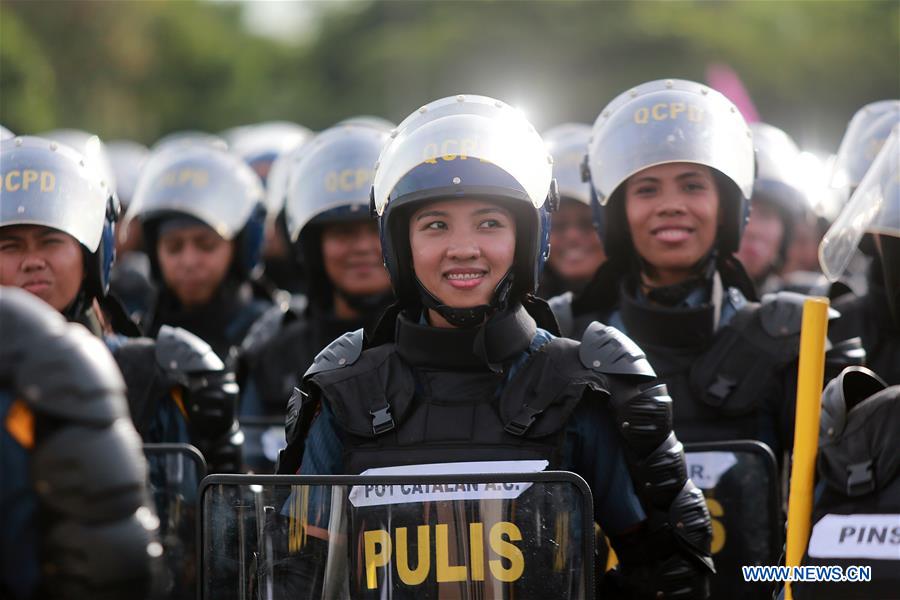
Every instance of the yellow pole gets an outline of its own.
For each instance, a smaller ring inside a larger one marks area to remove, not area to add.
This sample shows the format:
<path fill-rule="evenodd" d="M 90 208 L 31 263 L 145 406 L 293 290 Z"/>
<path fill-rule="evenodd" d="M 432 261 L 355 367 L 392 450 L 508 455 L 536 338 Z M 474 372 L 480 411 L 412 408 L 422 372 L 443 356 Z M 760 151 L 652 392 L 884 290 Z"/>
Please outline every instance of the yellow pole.
<path fill-rule="evenodd" d="M 810 298 L 804 301 L 800 347 L 795 424 L 789 499 L 785 564 L 789 567 L 800 565 L 807 547 L 811 526 L 814 481 L 823 383 L 829 302 L 827 298 Z M 789 582 L 786 587 L 786 600 L 793 600 Z"/>

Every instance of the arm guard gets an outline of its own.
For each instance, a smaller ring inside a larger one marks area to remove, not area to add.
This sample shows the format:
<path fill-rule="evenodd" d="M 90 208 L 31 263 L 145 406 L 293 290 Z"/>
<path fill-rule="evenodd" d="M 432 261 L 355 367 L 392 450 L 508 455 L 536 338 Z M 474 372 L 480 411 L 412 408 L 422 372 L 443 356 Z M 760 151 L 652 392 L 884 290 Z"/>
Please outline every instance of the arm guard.
<path fill-rule="evenodd" d="M 60 316 L 26 293 L 4 288 L 0 300 L 0 320 L 4 325 L 4 342 L 0 351 L 0 371 L 34 415 L 34 447 L 30 470 L 39 505 L 42 540 L 40 545 L 41 585 L 37 598 L 135 598 L 147 593 L 162 550 L 156 539 L 158 521 L 149 503 L 146 487 L 147 469 L 141 450 L 140 440 L 128 417 L 121 374 L 102 342 L 80 326 L 66 324 Z"/>
<path fill-rule="evenodd" d="M 165 374 L 167 381 L 183 390 L 182 398 L 187 415 L 192 441 L 203 453 L 214 472 L 238 472 L 241 464 L 240 456 L 243 439 L 236 418 L 238 391 L 233 372 L 227 368 L 207 343 L 184 329 L 162 326 L 157 337 L 155 358 L 158 366 Z"/>
<path fill-rule="evenodd" d="M 647 515 L 647 522 L 641 530 L 611 540 L 621 560 L 622 584 L 636 598 L 704 598 L 708 596 L 709 574 L 714 572 L 710 549 L 712 535 L 711 522 L 702 493 L 688 478 L 683 448 L 672 430 L 672 402 L 664 385 L 656 384 L 655 373 L 643 353 L 629 338 L 617 330 L 594 322 L 587 328 L 579 355 L 583 364 L 606 375 L 609 385 L 611 407 L 617 427 L 624 440 L 630 473 Z"/>

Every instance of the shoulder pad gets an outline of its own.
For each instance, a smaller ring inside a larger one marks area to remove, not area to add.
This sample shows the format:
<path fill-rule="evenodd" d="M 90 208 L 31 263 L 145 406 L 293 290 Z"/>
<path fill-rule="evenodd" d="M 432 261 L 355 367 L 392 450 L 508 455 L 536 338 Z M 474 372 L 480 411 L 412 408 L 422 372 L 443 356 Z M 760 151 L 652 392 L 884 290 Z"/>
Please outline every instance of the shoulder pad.
<path fill-rule="evenodd" d="M 270 308 L 252 324 L 249 330 L 241 345 L 241 354 L 251 355 L 256 353 L 279 332 L 285 319 L 288 309 L 287 304 L 281 304 Z"/>
<path fill-rule="evenodd" d="M 774 338 L 781 338 L 800 334 L 804 301 L 810 297 L 796 292 L 781 291 L 763 296 L 759 309 L 759 317 L 763 330 L 770 336 Z M 836 318 L 840 315 L 833 309 L 829 309 L 829 320 Z"/>
<path fill-rule="evenodd" d="M 304 375 L 303 380 L 318 373 L 342 368 L 354 364 L 362 353 L 364 337 L 363 328 L 346 333 L 332 342 L 320 352 Z"/>
<path fill-rule="evenodd" d="M 547 303 L 555 316 L 559 325 L 560 331 L 563 336 L 569 336 L 573 335 L 574 317 L 572 306 L 573 293 L 569 291 L 548 300 Z"/>
<path fill-rule="evenodd" d="M 0 322 L 4 338 L 0 346 L 0 379 L 10 383 L 14 391 L 36 412 L 66 420 L 95 425 L 105 425 L 127 414 L 127 408 L 123 397 L 124 381 L 106 345 L 82 326 L 67 323 L 59 313 L 22 290 L 5 287 L 0 290 Z"/>
<path fill-rule="evenodd" d="M 583 336 L 579 350 L 579 358 L 584 366 L 606 374 L 619 375 L 630 375 L 653 379 L 657 376 L 643 352 L 634 341 L 617 329 L 594 321 L 587 328 Z"/>
<path fill-rule="evenodd" d="M 184 329 L 170 326 L 161 326 L 156 341 L 156 350 L 155 355 L 157 363 L 166 373 L 178 379 L 189 374 L 201 372 L 219 372 L 225 370 L 225 365 L 206 342 L 194 334 Z"/>

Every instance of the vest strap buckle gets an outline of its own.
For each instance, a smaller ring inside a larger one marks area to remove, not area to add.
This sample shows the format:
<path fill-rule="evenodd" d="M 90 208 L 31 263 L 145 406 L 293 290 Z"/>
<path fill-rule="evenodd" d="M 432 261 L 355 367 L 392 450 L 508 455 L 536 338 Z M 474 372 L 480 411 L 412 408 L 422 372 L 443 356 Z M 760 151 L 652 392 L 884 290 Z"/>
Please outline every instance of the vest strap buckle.
<path fill-rule="evenodd" d="M 372 423 L 373 431 L 376 436 L 383 434 L 392 430 L 396 426 L 390 412 L 390 406 L 386 404 L 383 408 L 369 411 L 372 418 Z"/>
<path fill-rule="evenodd" d="M 511 420 L 505 427 L 505 431 L 513 435 L 519 436 L 523 436 L 543 410 L 537 409 L 524 405 L 518 415 Z"/>

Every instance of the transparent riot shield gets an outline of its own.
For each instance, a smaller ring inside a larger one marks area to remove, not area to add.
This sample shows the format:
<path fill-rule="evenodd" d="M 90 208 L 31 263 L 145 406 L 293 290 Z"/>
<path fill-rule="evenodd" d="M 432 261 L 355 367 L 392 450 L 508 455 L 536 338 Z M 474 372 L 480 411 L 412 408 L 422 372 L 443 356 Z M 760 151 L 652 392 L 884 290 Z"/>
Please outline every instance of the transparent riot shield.
<path fill-rule="evenodd" d="M 684 444 L 688 473 L 695 484 L 703 491 L 712 520 L 713 531 L 712 552 L 717 572 L 712 581 L 711 598 L 747 599 L 754 598 L 771 598 L 772 588 L 765 583 L 744 583 L 741 566 L 776 564 L 782 548 L 783 521 L 776 461 L 769 447 L 757 441 L 738 440 L 734 441 Z"/>
<path fill-rule="evenodd" d="M 241 416 L 240 425 L 245 437 L 243 450 L 244 472 L 258 474 L 273 474 L 279 451 L 286 446 L 285 431 L 285 417 L 261 417 Z"/>
<path fill-rule="evenodd" d="M 159 584 L 163 597 L 176 600 L 187 600 L 196 598 L 197 574 L 196 562 L 197 498 L 199 484 L 206 474 L 206 465 L 202 455 L 195 447 L 185 444 L 144 444 L 144 453 L 148 461 L 150 490 L 160 521 L 159 535 L 164 548 L 164 565 Z"/>
<path fill-rule="evenodd" d="M 200 570 L 199 598 L 255 600 L 446 598 L 462 599 L 539 598 L 593 598 L 593 537 L 592 500 L 586 483 L 576 475 L 561 471 L 520 474 L 400 476 L 293 476 L 214 475 L 205 479 L 201 487 Z"/>

